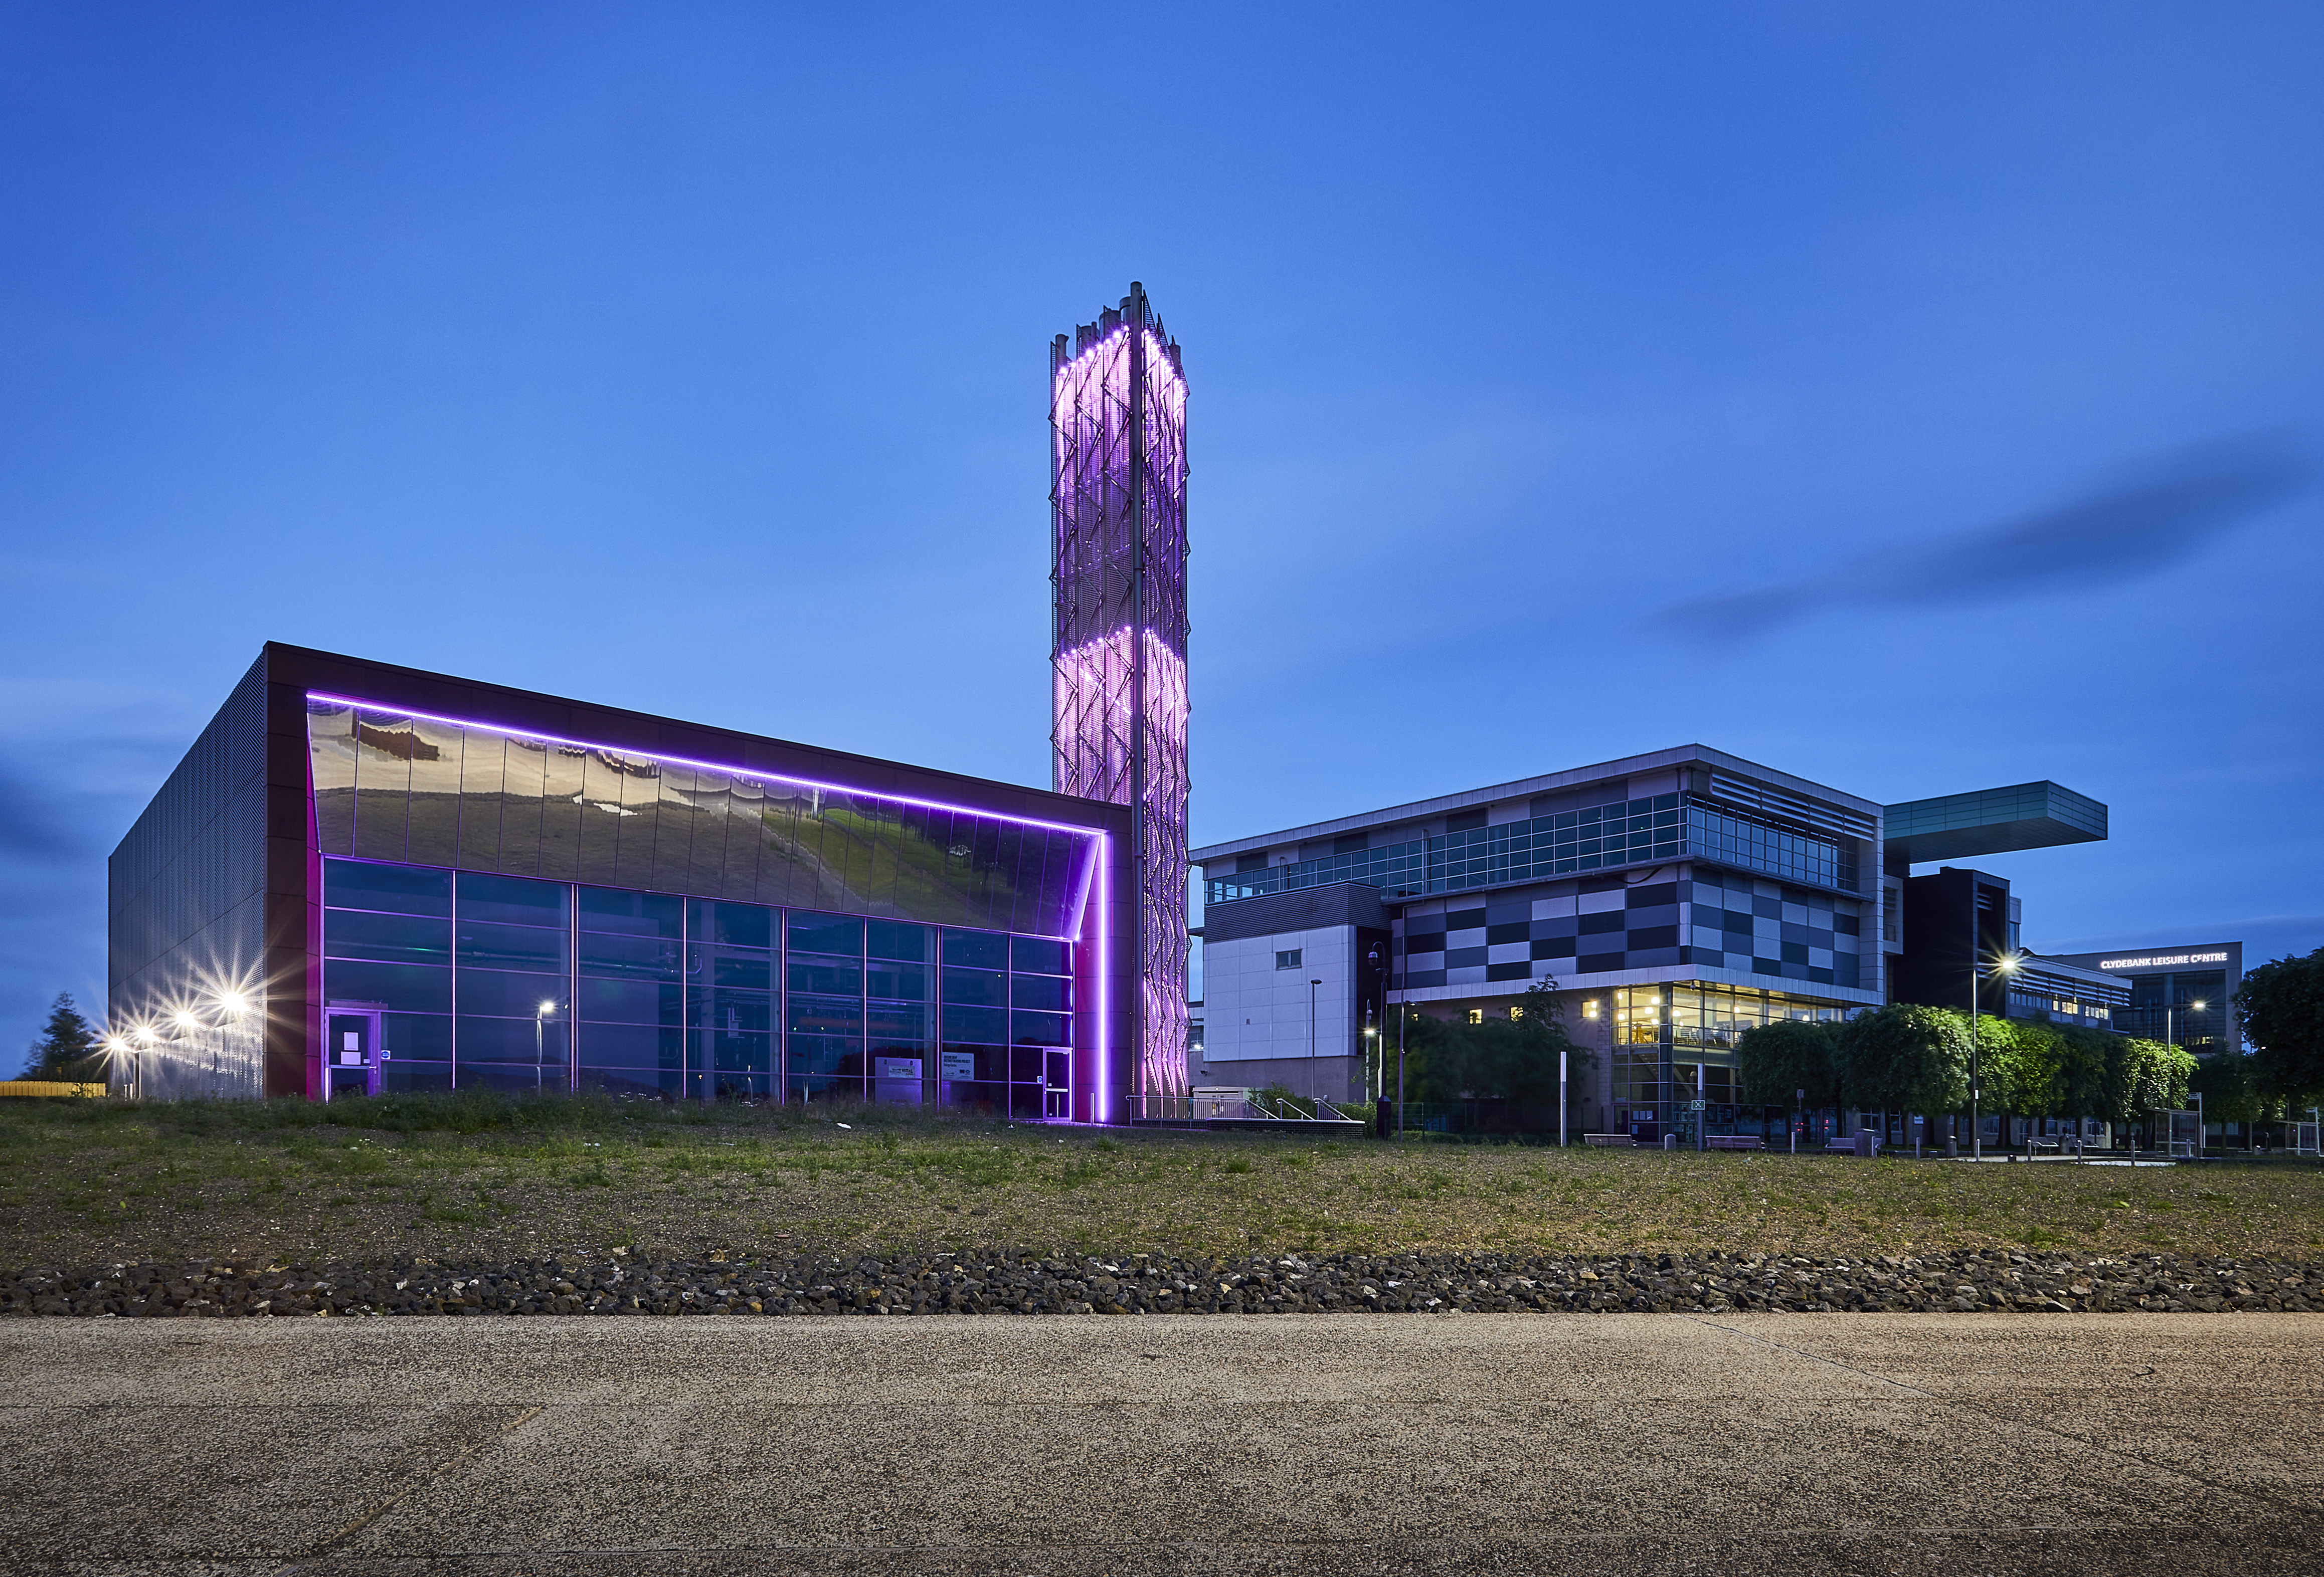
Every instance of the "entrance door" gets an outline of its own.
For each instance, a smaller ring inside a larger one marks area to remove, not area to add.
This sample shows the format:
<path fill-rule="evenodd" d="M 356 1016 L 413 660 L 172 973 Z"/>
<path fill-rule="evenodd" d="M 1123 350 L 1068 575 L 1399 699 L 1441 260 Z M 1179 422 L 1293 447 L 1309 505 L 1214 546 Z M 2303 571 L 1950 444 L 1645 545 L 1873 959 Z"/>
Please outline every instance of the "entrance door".
<path fill-rule="evenodd" d="M 325 1100 L 344 1096 L 373 1096 L 380 1093 L 380 1014 L 376 1011 L 353 1011 L 333 1008 L 327 1011 L 324 1091 Z"/>
<path fill-rule="evenodd" d="M 1070 1120 L 1072 1114 L 1071 1056 L 1070 1051 L 1051 1049 L 1046 1053 L 1044 1077 L 1044 1116 L 1053 1120 Z"/>

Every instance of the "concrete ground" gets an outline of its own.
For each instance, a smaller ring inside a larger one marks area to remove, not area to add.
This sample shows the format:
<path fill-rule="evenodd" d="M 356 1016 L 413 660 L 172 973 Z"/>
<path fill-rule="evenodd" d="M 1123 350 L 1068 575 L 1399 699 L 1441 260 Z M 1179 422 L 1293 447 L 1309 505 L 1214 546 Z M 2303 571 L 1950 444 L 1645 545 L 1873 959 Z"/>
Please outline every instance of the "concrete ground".
<path fill-rule="evenodd" d="M 14 1320 L 0 1324 L 7 1447 L 0 1570 L 97 1573 L 724 1572 L 832 1573 L 1419 1572 L 2324 1572 L 2324 1315 L 1396 1316 L 867 1319 Z"/>

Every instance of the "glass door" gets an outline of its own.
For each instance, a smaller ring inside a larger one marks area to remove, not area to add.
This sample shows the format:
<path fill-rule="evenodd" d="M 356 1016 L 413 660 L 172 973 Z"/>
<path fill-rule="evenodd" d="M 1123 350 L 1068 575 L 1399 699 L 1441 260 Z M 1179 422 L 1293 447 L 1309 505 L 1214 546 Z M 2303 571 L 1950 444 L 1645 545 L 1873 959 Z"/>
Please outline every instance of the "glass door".
<path fill-rule="evenodd" d="M 375 1096 L 380 1093 L 383 1054 L 380 1045 L 381 1014 L 377 1009 L 334 1006 L 327 1009 L 323 1093 L 326 1101 L 342 1096 Z"/>

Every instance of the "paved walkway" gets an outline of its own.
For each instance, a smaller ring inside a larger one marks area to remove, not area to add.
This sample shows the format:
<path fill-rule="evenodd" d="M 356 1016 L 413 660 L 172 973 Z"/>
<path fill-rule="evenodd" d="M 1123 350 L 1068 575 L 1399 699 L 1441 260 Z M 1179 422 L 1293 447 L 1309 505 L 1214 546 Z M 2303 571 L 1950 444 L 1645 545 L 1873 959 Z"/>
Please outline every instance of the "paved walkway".
<path fill-rule="evenodd" d="M 1122 1319 L 8 1321 L 0 1324 L 8 1465 L 0 1511 L 0 1570 L 78 1572 L 2324 1572 L 2324 1316 L 1340 1316 Z"/>

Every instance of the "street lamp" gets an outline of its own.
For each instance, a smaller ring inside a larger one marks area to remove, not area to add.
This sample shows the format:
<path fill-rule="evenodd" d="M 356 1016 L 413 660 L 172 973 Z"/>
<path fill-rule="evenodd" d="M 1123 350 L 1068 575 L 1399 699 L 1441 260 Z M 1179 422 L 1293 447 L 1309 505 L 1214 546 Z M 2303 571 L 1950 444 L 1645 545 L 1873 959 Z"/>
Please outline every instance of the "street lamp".
<path fill-rule="evenodd" d="M 1311 1102 L 1320 1100 L 1318 1076 L 1315 1062 L 1317 1044 L 1317 991 L 1322 982 L 1319 979 L 1311 979 L 1310 1047 Z"/>
<path fill-rule="evenodd" d="M 1398 1052 L 1398 1089 L 1396 1110 L 1396 1131 L 1400 1141 L 1406 1124 L 1406 1038 L 1409 1016 L 1409 1001 L 1399 1002 Z M 1406 990 L 1408 994 L 1409 983 L 1407 975 Z"/>
<path fill-rule="evenodd" d="M 1972 1158 L 1981 1160 L 1981 1122 L 1978 1025 L 1979 975 L 1976 948 L 1973 942 L 1971 952 L 1971 997 L 1969 1020 L 1971 1060 Z M 2015 972 L 2021 961 L 2020 954 L 2003 954 L 1994 964 L 1995 973 L 2006 974 Z"/>
<path fill-rule="evenodd" d="M 2166 1044 L 2176 1047 L 2179 1043 L 2175 1040 L 2174 1025 L 2174 1014 L 2175 1005 L 2166 993 Z M 2207 1005 L 2202 999 L 2191 1000 L 2187 1005 L 2200 1013 Z"/>

